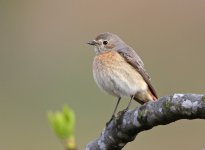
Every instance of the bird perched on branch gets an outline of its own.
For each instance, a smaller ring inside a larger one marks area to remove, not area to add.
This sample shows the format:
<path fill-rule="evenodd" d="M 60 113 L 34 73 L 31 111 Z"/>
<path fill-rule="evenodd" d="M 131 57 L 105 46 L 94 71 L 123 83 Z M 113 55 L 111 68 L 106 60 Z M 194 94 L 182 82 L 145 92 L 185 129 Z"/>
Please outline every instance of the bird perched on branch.
<path fill-rule="evenodd" d="M 94 79 L 97 84 L 101 89 L 114 96 L 118 98 L 118 100 L 111 118 L 111 121 L 114 116 L 117 109 L 119 103 L 122 97 L 130 97 L 130 102 L 125 110 L 128 109 L 133 99 L 141 104 L 145 103 L 149 101 L 156 101 L 158 98 L 156 93 L 152 85 L 151 86 L 150 78 L 145 69 L 144 70 L 144 65 L 141 59 L 135 51 L 120 39 L 117 35 L 111 33 L 105 32 L 107 33 L 102 33 L 97 36 L 94 40 L 88 42 L 88 44 L 93 46 L 96 53 L 93 63 L 93 73 Z"/>

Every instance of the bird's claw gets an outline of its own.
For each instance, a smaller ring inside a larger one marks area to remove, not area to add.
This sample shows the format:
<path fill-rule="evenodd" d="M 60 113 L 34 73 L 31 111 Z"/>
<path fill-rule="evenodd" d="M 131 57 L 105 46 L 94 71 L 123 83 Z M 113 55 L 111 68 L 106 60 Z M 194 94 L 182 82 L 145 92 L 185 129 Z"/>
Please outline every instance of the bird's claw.
<path fill-rule="evenodd" d="M 106 124 L 106 128 L 110 123 L 115 117 L 113 114 L 112 116 L 108 122 Z"/>

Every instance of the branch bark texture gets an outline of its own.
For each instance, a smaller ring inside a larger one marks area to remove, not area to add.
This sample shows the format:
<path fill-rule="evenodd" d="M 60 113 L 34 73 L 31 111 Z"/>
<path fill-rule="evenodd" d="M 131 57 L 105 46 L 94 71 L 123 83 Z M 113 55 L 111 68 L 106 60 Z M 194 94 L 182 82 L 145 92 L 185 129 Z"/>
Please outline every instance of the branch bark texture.
<path fill-rule="evenodd" d="M 139 133 L 145 130 L 148 130 L 156 126 L 161 125 L 165 125 L 181 119 L 205 119 L 205 95 L 193 94 L 174 94 L 169 96 L 165 96 L 161 98 L 155 102 L 149 102 L 133 110 L 129 110 L 125 112 L 123 111 L 118 113 L 118 116 L 112 120 L 108 126 L 103 130 L 99 138 L 96 139 L 87 144 L 86 150 L 119 150 L 123 148 L 127 143 L 133 141 L 137 135 Z"/>

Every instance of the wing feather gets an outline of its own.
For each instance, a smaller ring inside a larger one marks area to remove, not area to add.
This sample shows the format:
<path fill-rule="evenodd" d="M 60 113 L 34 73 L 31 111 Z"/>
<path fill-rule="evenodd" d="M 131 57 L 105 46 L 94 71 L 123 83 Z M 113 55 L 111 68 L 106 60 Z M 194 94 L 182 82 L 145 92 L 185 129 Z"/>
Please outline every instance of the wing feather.
<path fill-rule="evenodd" d="M 124 48 L 117 50 L 120 55 L 132 66 L 139 72 L 147 84 L 149 88 L 149 89 L 156 98 L 158 98 L 156 92 L 154 88 L 151 84 L 151 79 L 148 74 L 144 68 L 144 65 L 141 59 L 137 54 L 131 47 L 126 47 L 128 48 Z"/>

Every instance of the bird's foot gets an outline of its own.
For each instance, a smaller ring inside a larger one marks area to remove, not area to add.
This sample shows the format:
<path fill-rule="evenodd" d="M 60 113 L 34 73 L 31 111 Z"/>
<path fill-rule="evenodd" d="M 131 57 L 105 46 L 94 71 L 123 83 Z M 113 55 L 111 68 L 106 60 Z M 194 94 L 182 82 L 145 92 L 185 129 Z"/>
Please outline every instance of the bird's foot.
<path fill-rule="evenodd" d="M 130 107 L 127 107 L 123 110 L 122 111 L 123 113 L 127 112 L 129 108 Z"/>
<path fill-rule="evenodd" d="M 115 117 L 113 114 L 112 116 L 108 122 L 106 124 L 106 128 L 108 126 Z"/>
<path fill-rule="evenodd" d="M 118 118 L 123 115 L 128 111 L 128 108 L 126 108 L 123 110 L 118 112 L 118 115 L 117 113 Z"/>

